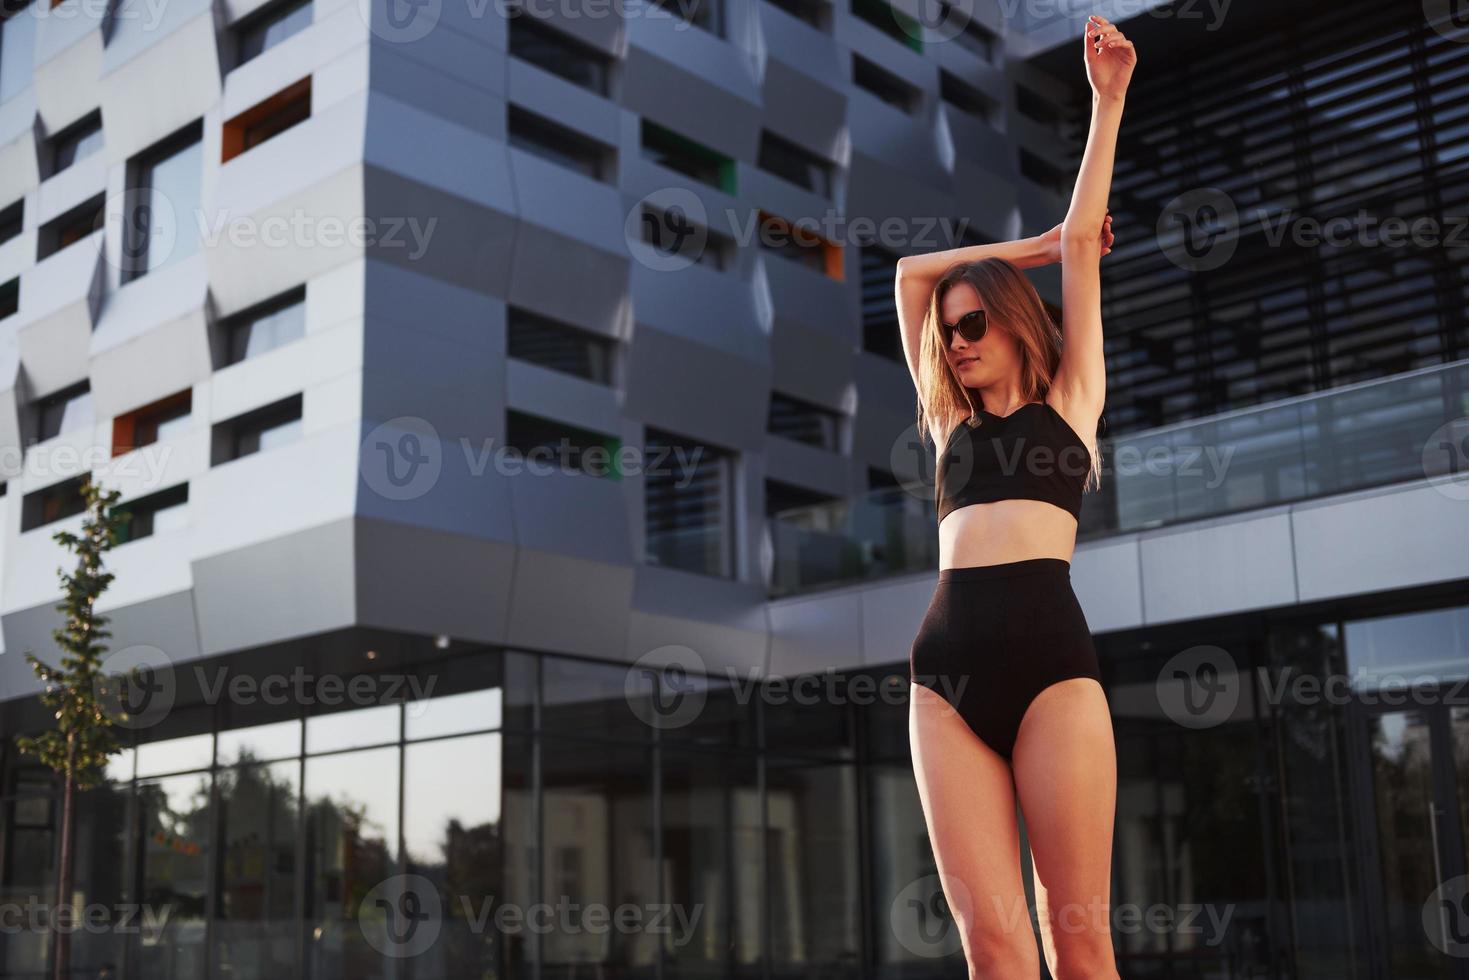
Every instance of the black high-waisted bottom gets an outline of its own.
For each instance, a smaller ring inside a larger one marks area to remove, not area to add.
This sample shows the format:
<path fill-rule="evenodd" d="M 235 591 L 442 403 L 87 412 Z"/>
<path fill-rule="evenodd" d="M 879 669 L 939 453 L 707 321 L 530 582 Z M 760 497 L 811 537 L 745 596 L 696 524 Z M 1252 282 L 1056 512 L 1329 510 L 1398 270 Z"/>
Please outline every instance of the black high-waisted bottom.
<path fill-rule="evenodd" d="M 1069 562 L 1056 558 L 1037 558 L 1002 564 L 940 569 L 937 587 L 910 652 L 910 680 L 931 689 L 946 699 L 981 740 L 1007 760 L 1011 759 L 1018 729 L 1027 707 L 1042 690 L 1059 681 L 1085 676 L 1101 681 L 1097 656 L 1084 615 L 1071 586 Z"/>

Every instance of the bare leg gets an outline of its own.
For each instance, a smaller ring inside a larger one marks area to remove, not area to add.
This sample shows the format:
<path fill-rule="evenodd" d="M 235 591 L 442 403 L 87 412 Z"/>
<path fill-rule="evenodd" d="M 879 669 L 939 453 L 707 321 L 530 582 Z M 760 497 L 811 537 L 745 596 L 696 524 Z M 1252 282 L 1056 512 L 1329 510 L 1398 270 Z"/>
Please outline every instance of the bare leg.
<path fill-rule="evenodd" d="M 1091 678 L 1072 678 L 1047 687 L 1034 700 L 1022 720 L 1013 755 L 1015 781 L 1031 847 L 1042 943 L 1048 964 L 1056 980 L 1118 980 L 1111 935 L 1110 872 L 1117 783 L 1115 747 L 1109 709 L 1101 686 Z"/>
<path fill-rule="evenodd" d="M 913 684 L 910 708 L 910 739 L 915 775 L 928 829 L 947 900 L 959 928 L 970 979 L 979 980 L 1035 980 L 1039 975 L 1039 957 L 1023 888 L 1015 791 L 1010 768 L 1005 759 L 986 746 L 942 697 L 922 685 Z"/>

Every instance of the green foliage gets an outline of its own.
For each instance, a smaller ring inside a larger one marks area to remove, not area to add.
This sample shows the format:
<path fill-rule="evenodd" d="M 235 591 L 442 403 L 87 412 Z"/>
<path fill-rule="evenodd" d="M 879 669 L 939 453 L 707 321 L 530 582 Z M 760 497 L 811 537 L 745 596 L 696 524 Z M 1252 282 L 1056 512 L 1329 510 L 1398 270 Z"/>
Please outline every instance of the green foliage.
<path fill-rule="evenodd" d="M 56 727 L 39 735 L 17 737 L 16 743 L 21 752 L 34 757 L 82 790 L 93 788 L 103 780 L 108 761 L 120 748 L 105 707 L 119 679 L 107 678 L 102 669 L 108 618 L 95 613 L 94 605 L 115 577 L 103 566 L 103 555 L 115 545 L 130 515 L 113 509 L 120 494 L 117 490 L 104 491 L 89 479 L 82 490 L 87 507 L 80 534 L 64 530 L 55 532 L 52 538 L 77 556 L 75 568 L 70 574 L 58 567 L 64 598 L 55 607 L 64 615 L 64 623 L 51 633 L 62 655 L 57 666 L 50 665 L 28 652 L 27 660 L 44 686 L 40 701 L 53 712 Z"/>

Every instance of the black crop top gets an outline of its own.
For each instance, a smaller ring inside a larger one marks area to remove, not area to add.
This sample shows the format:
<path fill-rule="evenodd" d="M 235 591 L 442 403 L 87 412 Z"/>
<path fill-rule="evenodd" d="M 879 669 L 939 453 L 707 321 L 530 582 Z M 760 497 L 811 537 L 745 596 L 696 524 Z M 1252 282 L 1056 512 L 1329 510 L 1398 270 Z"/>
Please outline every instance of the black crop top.
<path fill-rule="evenodd" d="M 1082 496 L 1091 465 L 1091 452 L 1065 419 L 1048 402 L 1026 403 L 1006 417 L 980 410 L 976 416 L 958 424 L 937 459 L 935 474 L 937 515 L 940 522 L 952 511 L 966 505 L 1010 499 L 1034 499 L 1052 503 L 1079 518 Z"/>

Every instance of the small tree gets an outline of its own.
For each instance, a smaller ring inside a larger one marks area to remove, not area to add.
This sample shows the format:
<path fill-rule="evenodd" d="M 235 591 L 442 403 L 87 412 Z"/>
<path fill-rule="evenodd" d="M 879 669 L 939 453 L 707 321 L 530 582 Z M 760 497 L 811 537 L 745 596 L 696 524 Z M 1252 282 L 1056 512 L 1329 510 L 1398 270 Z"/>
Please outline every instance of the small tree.
<path fill-rule="evenodd" d="M 75 793 L 93 788 L 103 781 L 108 761 L 120 748 L 104 703 L 111 693 L 102 666 L 108 618 L 96 614 L 94 606 L 115 577 L 103 568 L 103 555 L 117 543 L 119 533 L 131 515 L 113 510 L 120 493 L 114 490 L 104 492 L 89 479 L 82 490 L 87 508 L 80 535 L 62 529 L 52 538 L 77 556 L 73 573 L 58 568 L 64 598 L 55 606 L 65 617 L 63 625 L 51 633 L 62 654 L 56 667 L 27 652 L 27 660 L 43 685 L 42 703 L 53 712 L 56 728 L 33 737 L 17 737 L 17 747 L 57 772 L 63 784 L 56 903 L 52 921 L 52 956 L 55 980 L 65 980 L 70 970 L 70 930 L 58 927 L 63 908 L 72 911 Z"/>

